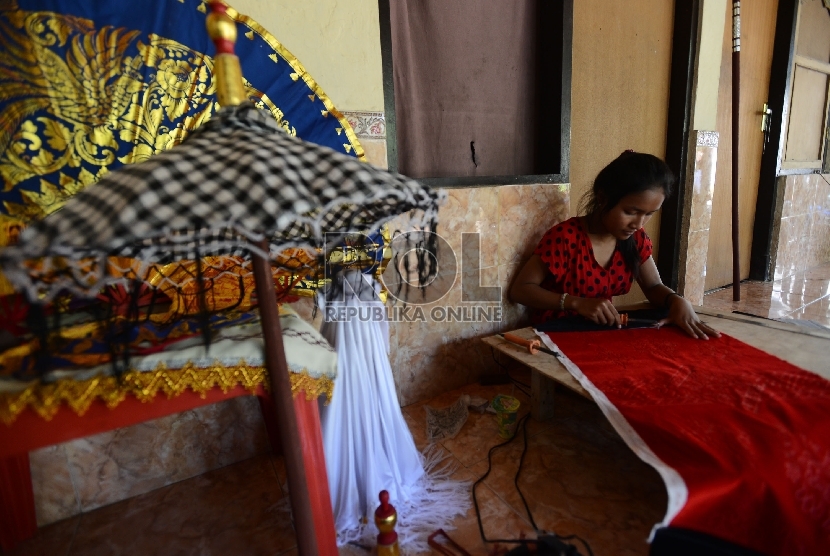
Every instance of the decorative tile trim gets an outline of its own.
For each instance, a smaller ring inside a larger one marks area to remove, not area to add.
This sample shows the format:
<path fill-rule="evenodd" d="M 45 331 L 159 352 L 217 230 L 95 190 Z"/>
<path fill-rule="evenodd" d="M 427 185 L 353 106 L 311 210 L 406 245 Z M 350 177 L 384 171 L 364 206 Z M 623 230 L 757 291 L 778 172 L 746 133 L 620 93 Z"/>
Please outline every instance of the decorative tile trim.
<path fill-rule="evenodd" d="M 386 132 L 385 117 L 383 112 L 343 112 L 343 114 L 353 129 L 358 138 L 381 139 L 386 139 Z"/>
<path fill-rule="evenodd" d="M 715 131 L 696 131 L 697 136 L 696 139 L 696 147 L 711 147 L 718 148 L 719 133 Z"/>

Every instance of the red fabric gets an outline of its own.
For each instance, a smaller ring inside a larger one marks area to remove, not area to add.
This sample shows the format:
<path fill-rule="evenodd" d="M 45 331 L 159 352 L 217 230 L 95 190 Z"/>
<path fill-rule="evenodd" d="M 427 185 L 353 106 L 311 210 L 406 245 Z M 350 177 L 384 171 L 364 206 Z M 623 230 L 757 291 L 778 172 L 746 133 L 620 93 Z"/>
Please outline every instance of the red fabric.
<path fill-rule="evenodd" d="M 540 241 L 534 252 L 548 268 L 550 275 L 542 282 L 541 287 L 550 291 L 586 298 L 604 298 L 610 300 L 614 296 L 628 294 L 633 282 L 633 275 L 626 265 L 619 249 L 615 249 L 609 264 L 604 268 L 599 265 L 594 257 L 591 241 L 581 222 L 580 217 L 573 217 L 549 229 Z M 642 227 L 632 236 L 637 246 L 642 264 L 652 255 L 653 248 L 652 242 Z M 533 322 L 538 324 L 557 316 L 576 314 L 573 310 L 562 313 L 553 309 L 542 312 L 536 312 L 533 316 Z"/>
<path fill-rule="evenodd" d="M 601 332 L 550 334 L 551 339 L 607 397 L 660 460 L 680 473 L 688 489 L 688 500 L 669 525 L 707 533 L 769 555 L 830 555 L 830 382 L 730 337 L 707 341 L 693 340 L 672 326 L 658 330 L 645 329 Z"/>
<path fill-rule="evenodd" d="M 22 453 L 17 455 L 0 458 L 0 549 L 11 552 L 16 544 L 33 536 L 37 530 L 37 525 L 34 496 L 31 479 L 30 465 L 28 453 Z"/>

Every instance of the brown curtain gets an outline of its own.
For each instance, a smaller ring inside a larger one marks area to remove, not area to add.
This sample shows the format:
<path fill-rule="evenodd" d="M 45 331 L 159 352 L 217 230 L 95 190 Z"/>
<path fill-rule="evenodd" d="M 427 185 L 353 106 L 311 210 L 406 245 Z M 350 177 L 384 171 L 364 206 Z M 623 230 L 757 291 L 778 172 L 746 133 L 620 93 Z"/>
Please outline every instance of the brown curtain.
<path fill-rule="evenodd" d="M 415 177 L 481 176 L 532 174 L 534 165 L 534 83 L 536 24 L 536 0 L 392 0 L 390 4 L 399 169 L 402 173 Z"/>

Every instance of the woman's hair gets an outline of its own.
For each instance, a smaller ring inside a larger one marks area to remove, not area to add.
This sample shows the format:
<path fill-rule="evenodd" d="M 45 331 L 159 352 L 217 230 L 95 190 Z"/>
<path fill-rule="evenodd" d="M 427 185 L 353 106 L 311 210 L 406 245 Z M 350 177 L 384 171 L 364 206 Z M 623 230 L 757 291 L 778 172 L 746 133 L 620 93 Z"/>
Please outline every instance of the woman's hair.
<path fill-rule="evenodd" d="M 616 206 L 625 196 L 650 190 L 662 189 L 667 199 L 672 193 L 676 177 L 666 163 L 654 155 L 626 150 L 599 172 L 591 189 L 581 199 L 579 209 L 581 214 L 590 215 L 603 215 Z M 627 266 L 636 279 L 639 273 L 639 255 L 634 236 L 617 243 Z"/>

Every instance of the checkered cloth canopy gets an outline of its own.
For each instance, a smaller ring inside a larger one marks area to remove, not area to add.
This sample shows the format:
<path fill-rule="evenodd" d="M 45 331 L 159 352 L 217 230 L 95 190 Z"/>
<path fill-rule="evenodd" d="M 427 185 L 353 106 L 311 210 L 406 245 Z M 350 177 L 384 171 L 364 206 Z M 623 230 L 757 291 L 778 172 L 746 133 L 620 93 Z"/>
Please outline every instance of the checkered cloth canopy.
<path fill-rule="evenodd" d="M 419 227 L 434 230 L 442 194 L 401 175 L 377 168 L 332 150 L 284 134 L 271 115 L 248 103 L 223 109 L 179 145 L 140 164 L 122 167 L 73 197 L 62 209 L 24 230 L 18 244 L 0 251 L 0 267 L 17 287 L 28 292 L 30 300 L 49 298 L 61 289 L 94 291 L 107 283 L 106 270 L 96 270 L 102 275 L 90 277 L 89 263 L 85 264 L 82 279 L 71 272 L 51 276 L 49 286 L 35 283 L 46 268 L 71 267 L 81 260 L 103 260 L 107 257 L 130 257 L 152 264 L 195 259 L 211 255 L 249 256 L 252 242 L 266 236 L 270 241 L 272 259 L 289 247 L 324 249 L 342 240 L 344 233 L 374 229 L 397 215 L 418 209 Z M 23 263 L 36 259 L 44 263 L 36 274 Z"/>

